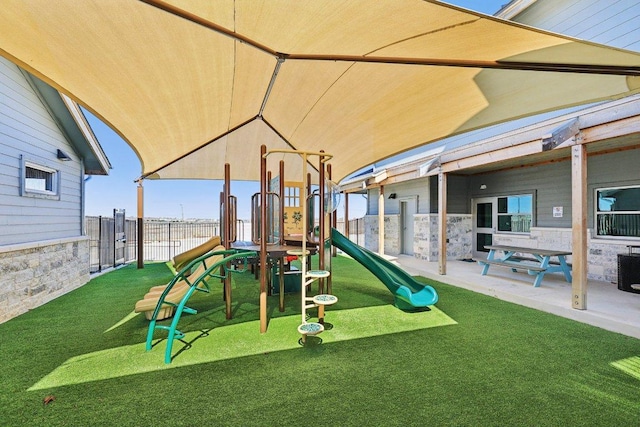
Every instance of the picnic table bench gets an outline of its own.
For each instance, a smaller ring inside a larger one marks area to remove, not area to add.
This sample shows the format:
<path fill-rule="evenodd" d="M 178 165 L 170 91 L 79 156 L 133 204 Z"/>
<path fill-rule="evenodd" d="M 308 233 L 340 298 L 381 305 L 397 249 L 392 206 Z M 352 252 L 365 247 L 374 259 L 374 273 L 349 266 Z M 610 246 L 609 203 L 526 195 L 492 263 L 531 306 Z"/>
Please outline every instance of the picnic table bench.
<path fill-rule="evenodd" d="M 490 251 L 486 260 L 478 260 L 477 263 L 483 266 L 481 274 L 486 275 L 491 265 L 503 266 L 511 268 L 514 272 L 518 270 L 527 270 L 528 274 L 536 276 L 533 285 L 535 287 L 539 287 L 543 279 L 545 274 L 550 273 L 559 272 L 563 273 L 567 282 L 571 283 L 572 279 L 571 274 L 571 265 L 566 262 L 566 256 L 571 255 L 571 252 L 554 250 L 520 247 L 499 245 L 489 245 L 484 247 Z M 498 251 L 504 254 L 500 257 L 496 257 Z M 532 257 L 526 257 L 527 253 Z M 557 257 L 557 261 L 551 259 Z"/>

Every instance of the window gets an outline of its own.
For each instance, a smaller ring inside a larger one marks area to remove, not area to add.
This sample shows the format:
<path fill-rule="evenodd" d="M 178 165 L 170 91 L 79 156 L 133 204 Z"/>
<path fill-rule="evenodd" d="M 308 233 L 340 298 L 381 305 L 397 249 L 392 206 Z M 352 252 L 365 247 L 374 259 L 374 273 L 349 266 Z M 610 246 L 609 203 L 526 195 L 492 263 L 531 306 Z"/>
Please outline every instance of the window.
<path fill-rule="evenodd" d="M 498 231 L 503 232 L 526 233 L 530 232 L 532 221 L 533 196 L 529 195 L 519 195 L 502 197 L 498 197 L 497 202 L 497 209 Z"/>
<path fill-rule="evenodd" d="M 55 176 L 55 171 L 53 172 L 36 168 L 37 167 L 25 166 L 25 189 L 29 191 L 54 192 L 53 184 Z"/>
<path fill-rule="evenodd" d="M 285 196 L 284 203 L 285 207 L 300 207 L 300 188 L 293 186 L 285 186 Z"/>
<path fill-rule="evenodd" d="M 640 186 L 630 187 L 608 188 L 596 190 L 596 236 L 605 236 L 640 237 Z"/>
<path fill-rule="evenodd" d="M 58 199 L 60 174 L 58 170 L 45 166 L 23 158 L 21 162 L 22 179 L 20 187 L 22 196 L 31 197 L 51 198 Z"/>

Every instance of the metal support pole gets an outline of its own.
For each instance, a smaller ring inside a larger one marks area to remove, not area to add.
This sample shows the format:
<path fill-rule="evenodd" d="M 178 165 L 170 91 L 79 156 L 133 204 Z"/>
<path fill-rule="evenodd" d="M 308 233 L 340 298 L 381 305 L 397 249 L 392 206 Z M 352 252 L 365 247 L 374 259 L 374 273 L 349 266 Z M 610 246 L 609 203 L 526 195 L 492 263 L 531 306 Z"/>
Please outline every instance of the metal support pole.
<path fill-rule="evenodd" d="M 137 268 L 140 269 L 144 268 L 144 193 L 142 180 L 138 181 L 137 194 L 137 262 Z"/>
<path fill-rule="evenodd" d="M 318 208 L 319 216 L 319 229 L 318 238 L 319 242 L 318 246 L 319 258 L 319 270 L 326 270 L 325 247 L 326 223 L 325 201 L 326 191 L 324 183 L 326 178 L 326 167 L 323 161 L 323 157 L 319 156 L 318 164 L 319 176 L 319 210 Z M 319 294 L 323 294 L 325 286 L 325 278 L 318 278 L 318 288 Z M 322 149 L 320 152 L 325 153 Z"/>

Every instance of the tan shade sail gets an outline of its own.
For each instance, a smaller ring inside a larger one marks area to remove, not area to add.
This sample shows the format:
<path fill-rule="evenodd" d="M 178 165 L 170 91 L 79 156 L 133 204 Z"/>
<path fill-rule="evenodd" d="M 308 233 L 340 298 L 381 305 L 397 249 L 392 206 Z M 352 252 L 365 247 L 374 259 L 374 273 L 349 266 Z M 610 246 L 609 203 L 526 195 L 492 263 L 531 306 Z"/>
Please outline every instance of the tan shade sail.
<path fill-rule="evenodd" d="M 170 1 L 100 0 L 4 0 L 0 9 L 0 53 L 73 98 L 114 128 L 134 149 L 143 163 L 142 175 L 149 178 L 199 178 L 222 179 L 224 162 L 232 163 L 232 180 L 257 180 L 259 176 L 259 146 L 331 153 L 334 180 L 393 154 L 451 135 L 518 117 L 582 103 L 621 97 L 639 91 L 640 55 L 538 31 L 432 1 L 410 0 L 267 0 L 174 0 Z M 287 161 L 287 172 L 292 179 L 300 169 L 298 160 Z M 271 158 L 269 168 L 275 171 L 281 156 Z"/>

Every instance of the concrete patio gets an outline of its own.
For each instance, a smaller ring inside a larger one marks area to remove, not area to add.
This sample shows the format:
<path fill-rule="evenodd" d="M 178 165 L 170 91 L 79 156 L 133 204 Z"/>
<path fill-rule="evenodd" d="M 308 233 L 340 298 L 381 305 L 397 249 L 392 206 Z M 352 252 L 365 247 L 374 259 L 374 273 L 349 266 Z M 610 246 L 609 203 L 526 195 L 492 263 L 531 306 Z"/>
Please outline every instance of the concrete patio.
<path fill-rule="evenodd" d="M 419 275 L 525 306 L 551 313 L 608 330 L 640 339 L 640 294 L 625 292 L 618 289 L 616 284 L 589 280 L 587 292 L 587 310 L 578 310 L 571 307 L 571 284 L 566 282 L 561 274 L 547 274 L 539 288 L 532 287 L 534 277 L 524 272 L 513 272 L 506 268 L 492 267 L 486 276 L 481 276 L 482 267 L 475 262 L 447 260 L 447 275 L 439 275 L 437 262 L 422 261 L 406 255 L 401 255 L 396 258 L 397 263 L 413 275 Z"/>

